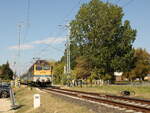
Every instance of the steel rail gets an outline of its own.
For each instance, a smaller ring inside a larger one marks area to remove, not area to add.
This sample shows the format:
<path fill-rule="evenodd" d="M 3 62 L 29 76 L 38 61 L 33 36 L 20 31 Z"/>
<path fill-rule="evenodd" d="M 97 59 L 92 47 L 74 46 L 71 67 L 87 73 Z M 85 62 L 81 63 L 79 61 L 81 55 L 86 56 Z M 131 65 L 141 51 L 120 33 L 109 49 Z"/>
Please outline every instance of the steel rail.
<path fill-rule="evenodd" d="M 109 94 L 93 93 L 93 92 L 84 92 L 85 91 L 69 90 L 69 89 L 61 89 L 59 88 L 60 90 L 64 90 L 64 91 L 77 92 L 77 93 L 89 94 L 89 95 L 93 95 L 93 96 L 106 97 L 106 98 L 120 99 L 125 101 L 129 101 L 129 102 L 136 102 L 137 103 L 137 102 L 142 104 L 147 104 L 150 105 L 150 100 L 140 99 L 138 98 L 125 97 L 125 96 L 108 95 Z M 58 88 L 57 88 L 58 89 Z"/>
<path fill-rule="evenodd" d="M 150 113 L 150 108 L 148 108 L 141 106 L 134 105 L 126 103 L 118 102 L 107 99 L 101 98 L 99 98 L 95 96 L 95 98 L 92 94 L 91 96 L 88 92 L 88 95 L 83 94 L 79 92 L 74 91 L 74 92 L 67 90 L 63 89 L 63 90 L 61 89 L 56 88 L 58 89 L 56 89 L 49 88 L 45 89 L 41 89 L 47 92 L 52 91 L 52 92 L 56 92 L 58 93 L 67 95 L 71 96 L 76 97 L 87 100 L 100 103 L 104 103 L 110 105 L 117 106 L 121 108 L 131 109 L 137 111 L 143 112 L 146 113 Z"/>

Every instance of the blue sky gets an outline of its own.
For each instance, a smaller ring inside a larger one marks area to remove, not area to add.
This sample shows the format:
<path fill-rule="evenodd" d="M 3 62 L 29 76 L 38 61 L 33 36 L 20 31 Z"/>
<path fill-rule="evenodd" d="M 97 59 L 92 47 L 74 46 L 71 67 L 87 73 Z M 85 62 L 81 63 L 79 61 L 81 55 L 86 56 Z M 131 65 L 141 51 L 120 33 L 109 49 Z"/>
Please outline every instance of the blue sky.
<path fill-rule="evenodd" d="M 28 0 L 0 0 L 0 43 L 1 41 L 0 48 L 1 48 L 0 55 L 0 64 L 6 63 L 7 59 L 13 68 L 14 69 L 16 68 L 22 71 L 27 69 L 31 65 L 33 61 L 33 57 L 39 57 L 43 59 L 50 59 L 59 60 L 63 54 L 65 47 L 65 38 L 68 31 L 58 25 L 64 25 L 68 22 L 73 19 L 82 3 L 89 2 L 91 0 L 30 0 L 30 7 L 28 11 Z M 149 44 L 150 40 L 149 36 L 150 34 L 150 12 L 149 14 L 150 8 L 150 0 L 103 0 L 104 2 L 108 1 L 121 6 L 124 6 L 124 11 L 125 15 L 123 19 L 129 19 L 133 28 L 137 29 L 137 35 L 136 40 L 133 47 L 141 47 L 145 49 L 150 52 L 150 48 Z M 18 40 L 18 31 L 17 27 L 18 23 L 22 25 L 21 30 L 21 56 L 22 57 L 18 58 L 18 52 L 17 48 Z M 15 67 L 13 62 L 18 62 Z M 27 13 L 29 17 L 27 20 Z M 25 35 L 27 30 L 29 32 Z M 26 12 L 29 11 L 29 13 Z"/>

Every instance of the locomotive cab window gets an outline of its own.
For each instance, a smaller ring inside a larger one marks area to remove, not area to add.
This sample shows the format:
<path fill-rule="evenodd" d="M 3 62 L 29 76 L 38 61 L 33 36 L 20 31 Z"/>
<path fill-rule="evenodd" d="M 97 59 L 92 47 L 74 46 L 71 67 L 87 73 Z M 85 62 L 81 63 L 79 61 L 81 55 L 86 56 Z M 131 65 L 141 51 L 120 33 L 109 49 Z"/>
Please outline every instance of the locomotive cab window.
<path fill-rule="evenodd" d="M 43 70 L 50 70 L 50 67 L 48 66 L 43 66 Z"/>
<path fill-rule="evenodd" d="M 42 67 L 40 66 L 36 66 L 36 70 L 42 70 Z"/>

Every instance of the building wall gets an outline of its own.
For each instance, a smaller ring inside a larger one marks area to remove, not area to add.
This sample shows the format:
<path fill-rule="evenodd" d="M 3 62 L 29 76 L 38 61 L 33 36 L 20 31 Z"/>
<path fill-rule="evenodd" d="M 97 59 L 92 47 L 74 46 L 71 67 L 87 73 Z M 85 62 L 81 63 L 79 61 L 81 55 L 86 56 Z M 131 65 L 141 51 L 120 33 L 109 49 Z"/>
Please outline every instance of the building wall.
<path fill-rule="evenodd" d="M 149 76 L 144 77 L 144 80 L 146 80 L 150 81 L 150 74 L 147 75 Z"/>
<path fill-rule="evenodd" d="M 122 81 L 123 80 L 122 76 L 116 76 L 116 81 Z"/>

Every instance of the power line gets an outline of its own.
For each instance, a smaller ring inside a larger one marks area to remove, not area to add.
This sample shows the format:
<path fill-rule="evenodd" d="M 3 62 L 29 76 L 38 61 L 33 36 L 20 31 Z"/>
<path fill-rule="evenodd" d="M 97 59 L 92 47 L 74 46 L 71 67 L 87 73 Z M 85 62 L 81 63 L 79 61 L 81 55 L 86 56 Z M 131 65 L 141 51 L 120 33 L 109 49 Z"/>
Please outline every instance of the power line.
<path fill-rule="evenodd" d="M 68 63 L 67 62 L 68 72 L 70 72 L 70 61 L 69 63 L 70 59 L 70 55 L 69 57 L 70 53 L 70 49 L 69 50 L 68 48 L 70 48 L 69 46 L 70 44 L 70 40 L 69 42 L 67 37 L 67 40 L 67 54 L 68 52 L 67 57 L 68 55 L 67 59 Z M 82 0 L 79 0 L 75 6 L 71 9 L 72 10 L 68 12 L 70 13 L 66 14 L 67 15 L 63 18 L 65 19 L 69 16 L 76 7 L 80 4 Z M 46 49 L 50 47 L 55 49 L 59 51 L 61 51 L 61 50 L 50 45 L 47 46 L 47 47 L 41 50 L 40 54 L 43 53 Z M 68 35 L 68 37 L 69 37 L 69 36 Z M 64 51 L 63 50 L 63 52 L 64 52 Z"/>
<path fill-rule="evenodd" d="M 17 25 L 18 31 L 18 60 L 17 58 L 18 62 L 18 73 L 19 77 L 21 72 L 20 71 L 20 57 L 21 43 L 21 36 L 22 26 L 22 22 L 21 22 Z"/>
<path fill-rule="evenodd" d="M 63 51 L 64 52 L 62 49 L 58 48 L 55 47 L 49 44 L 47 46 L 42 48 L 38 53 L 35 53 L 37 54 L 33 56 L 35 56 L 40 54 L 44 52 L 50 47 L 59 51 Z M 57 40 L 57 39 L 56 37 L 53 41 L 53 42 Z M 59 32 L 59 34 L 60 36 L 62 32 Z"/>
<path fill-rule="evenodd" d="M 82 0 L 79 0 L 75 6 L 68 12 L 69 13 L 65 15 L 64 18 L 65 19 L 70 16 L 70 15 L 77 6 L 80 5 Z"/>
<path fill-rule="evenodd" d="M 135 0 L 130 0 L 122 6 L 123 8 L 127 6 L 133 2 Z"/>
<path fill-rule="evenodd" d="M 78 4 L 74 4 L 76 5 L 63 17 L 64 18 L 60 20 L 62 20 L 60 23 L 60 24 L 57 25 L 56 30 L 58 26 L 61 25 L 62 22 L 63 21 L 65 21 L 68 16 L 70 16 L 70 15 L 75 8 L 80 4 L 82 0 L 80 0 L 76 3 Z M 50 34 L 52 34 L 51 32 Z"/>
<path fill-rule="evenodd" d="M 25 43 L 26 40 L 29 32 L 30 24 L 30 0 L 27 0 L 27 11 L 25 25 L 26 23 L 26 28 L 24 37 L 23 42 Z"/>
<path fill-rule="evenodd" d="M 60 49 L 53 47 L 55 46 L 48 45 L 47 50 L 49 47 L 54 49 L 61 53 L 64 53 L 64 51 Z M 44 53 L 43 51 L 40 55 L 40 59 L 41 58 L 45 57 L 45 54 L 42 53 Z M 46 48 L 44 51 L 46 52 Z M 48 54 L 48 56 L 49 56 L 49 55 Z"/>
<path fill-rule="evenodd" d="M 59 52 L 65 52 L 63 50 L 55 47 L 51 45 L 47 45 L 46 47 L 41 50 L 42 51 L 37 53 L 40 54 L 38 57 L 43 57 L 41 56 L 46 50 L 47 49 L 50 47 L 55 49 Z M 33 65 L 33 61 L 31 64 L 31 60 L 30 62 L 23 64 L 25 65 L 29 65 L 25 67 L 31 66 L 32 63 Z M 36 57 L 36 56 L 35 55 L 35 57 Z"/>
<path fill-rule="evenodd" d="M 65 52 L 63 50 L 57 47 L 55 47 L 49 44 L 47 44 L 46 47 L 42 48 L 39 52 L 32 56 L 37 56 L 37 54 L 40 58 L 41 56 L 44 52 L 46 52 L 46 50 L 50 47 L 58 51 L 59 52 Z M 53 40 L 54 42 L 57 38 L 54 40 Z"/>
<path fill-rule="evenodd" d="M 30 17 L 30 0 L 28 0 L 27 14 L 27 27 L 25 36 L 24 40 L 24 42 L 26 38 L 28 33 L 29 25 L 30 19 L 29 21 Z M 68 17 L 70 16 L 70 15 L 76 7 L 80 4 L 82 0 L 79 0 L 75 6 L 70 10 L 68 14 L 65 15 L 63 20 L 64 20 Z M 50 47 L 59 51 L 59 52 L 63 51 L 64 52 L 63 50 L 57 48 L 52 46 L 53 45 L 48 45 L 39 52 L 38 53 L 40 54 L 44 52 L 46 52 L 44 51 Z"/>
<path fill-rule="evenodd" d="M 67 57 L 66 62 L 67 60 L 66 64 L 67 63 L 66 67 L 67 71 L 66 69 L 68 76 L 70 73 L 70 37 L 69 39 L 70 32 L 68 32 L 67 40 L 66 44 L 67 56 L 66 54 Z M 77 3 L 71 10 L 64 18 L 65 19 L 69 16 L 78 5 L 80 5 L 82 0 L 79 0 Z M 68 27 L 70 31 L 70 26 L 66 25 L 63 26 L 67 27 L 68 30 Z M 68 23 L 67 22 L 67 24 L 68 24 Z"/>
<path fill-rule="evenodd" d="M 21 41 L 21 29 L 22 25 L 20 24 L 18 24 L 17 28 L 18 26 L 18 57 L 20 57 L 20 53 Z"/>
<path fill-rule="evenodd" d="M 117 4 L 122 0 L 118 0 L 114 3 Z"/>
<path fill-rule="evenodd" d="M 51 45 L 48 45 L 40 51 L 39 54 L 42 54 L 44 52 L 50 47 L 58 51 L 59 52 L 65 52 L 59 48 L 57 48 Z"/>
<path fill-rule="evenodd" d="M 82 0 L 79 0 L 75 6 L 69 11 L 69 13 L 65 15 L 63 20 L 65 20 L 72 12 L 77 6 L 78 5 L 80 4 Z M 51 47 L 53 48 L 52 45 Z M 55 49 L 57 50 L 56 47 Z M 46 48 L 48 48 L 47 46 Z M 59 23 L 59 25 L 60 25 L 60 24 Z M 42 50 L 43 50 L 43 49 L 42 48 Z"/>

